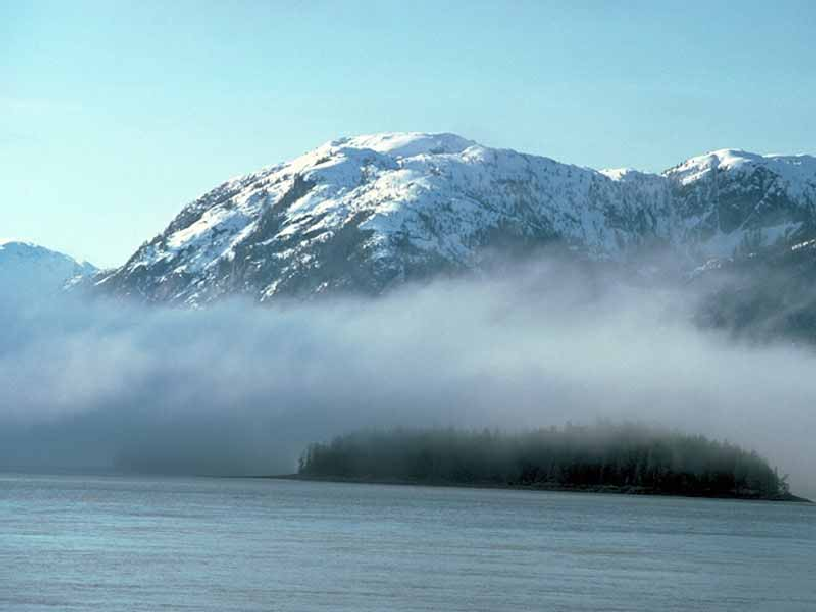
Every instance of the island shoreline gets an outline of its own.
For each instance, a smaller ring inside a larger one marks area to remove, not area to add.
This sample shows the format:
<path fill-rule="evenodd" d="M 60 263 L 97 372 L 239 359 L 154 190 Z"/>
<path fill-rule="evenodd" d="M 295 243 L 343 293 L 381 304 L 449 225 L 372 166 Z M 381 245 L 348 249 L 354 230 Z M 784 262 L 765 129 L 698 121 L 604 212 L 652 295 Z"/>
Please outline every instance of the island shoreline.
<path fill-rule="evenodd" d="M 523 484 L 486 482 L 463 482 L 398 479 L 354 478 L 310 476 L 294 474 L 282 474 L 278 475 L 264 475 L 250 477 L 258 479 L 331 483 L 400 486 L 419 486 L 445 488 L 478 489 L 512 490 L 542 492 L 584 493 L 607 495 L 674 497 L 680 498 L 780 502 L 814 504 L 813 500 L 792 494 L 773 496 L 741 495 L 737 494 L 728 495 L 720 493 L 713 494 L 697 493 L 682 493 L 663 491 L 641 487 L 620 487 L 615 485 L 603 486 L 569 486 L 541 483 L 529 485 Z"/>

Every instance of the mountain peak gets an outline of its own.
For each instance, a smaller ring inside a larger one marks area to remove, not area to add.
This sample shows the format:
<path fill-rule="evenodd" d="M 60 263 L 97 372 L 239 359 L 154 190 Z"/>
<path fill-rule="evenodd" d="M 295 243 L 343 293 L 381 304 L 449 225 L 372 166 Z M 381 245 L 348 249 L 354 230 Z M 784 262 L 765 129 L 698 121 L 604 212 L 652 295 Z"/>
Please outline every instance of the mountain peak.
<path fill-rule="evenodd" d="M 681 183 L 689 183 L 699 179 L 706 173 L 712 170 L 738 168 L 744 164 L 761 162 L 764 158 L 758 154 L 735 148 L 724 148 L 711 151 L 704 154 L 687 159 L 682 163 L 666 171 L 663 175 L 672 176 L 679 179 Z"/>
<path fill-rule="evenodd" d="M 68 255 L 62 252 L 54 250 L 31 241 L 14 238 L 0 238 L 0 251 L 5 251 L 6 255 L 10 253 L 15 253 L 22 256 L 58 259 L 69 261 L 76 265 L 79 268 L 88 272 L 94 272 L 98 270 L 97 268 L 87 261 L 79 261 Z"/>
<path fill-rule="evenodd" d="M 40 246 L 32 242 L 18 239 L 14 238 L 0 238 L 0 248 L 7 247 L 17 246 L 26 247 L 31 247 L 35 248 Z"/>
<path fill-rule="evenodd" d="M 458 153 L 479 143 L 451 133 L 399 132 L 386 132 L 342 138 L 332 141 L 324 146 L 364 149 L 370 149 L 397 159 L 415 157 L 421 155 L 432 155 Z"/>
<path fill-rule="evenodd" d="M 752 172 L 757 168 L 764 168 L 781 178 L 798 191 L 807 188 L 807 185 L 816 186 L 816 158 L 805 155 L 800 156 L 762 155 L 741 149 L 733 148 L 726 148 L 711 151 L 703 155 L 690 158 L 682 163 L 664 172 L 663 175 L 677 180 L 680 184 L 687 185 L 703 178 L 713 171 Z"/>
<path fill-rule="evenodd" d="M 60 290 L 66 282 L 75 277 L 92 275 L 98 269 L 87 263 L 79 263 L 68 255 L 28 241 L 5 239 L 0 239 L 0 296 L 5 300 L 21 300 L 38 299 L 52 294 Z"/>

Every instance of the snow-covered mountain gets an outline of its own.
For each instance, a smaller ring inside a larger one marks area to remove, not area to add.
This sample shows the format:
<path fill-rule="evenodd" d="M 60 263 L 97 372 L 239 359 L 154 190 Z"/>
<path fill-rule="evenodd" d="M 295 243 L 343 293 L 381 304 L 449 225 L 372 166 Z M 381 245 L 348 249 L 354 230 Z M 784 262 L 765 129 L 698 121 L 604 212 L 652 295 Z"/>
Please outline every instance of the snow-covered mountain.
<path fill-rule="evenodd" d="M 799 243 L 769 248 L 749 256 L 731 260 L 718 260 L 703 268 L 694 278 L 696 289 L 703 298 L 695 315 L 701 327 L 714 327 L 727 330 L 738 336 L 744 336 L 762 340 L 778 340 L 782 338 L 796 342 L 806 341 L 816 346 L 816 238 Z"/>
<path fill-rule="evenodd" d="M 87 263 L 79 263 L 68 255 L 29 242 L 0 239 L 0 294 L 3 301 L 14 300 L 28 300 L 48 297 L 58 293 L 68 281 L 76 277 L 89 276 L 97 272 L 95 267 Z"/>
<path fill-rule="evenodd" d="M 227 181 L 186 206 L 163 233 L 141 246 L 122 268 L 97 275 L 94 285 L 106 293 L 153 301 L 200 304 L 238 293 L 262 301 L 282 295 L 308 296 L 340 289 L 376 293 L 409 279 L 479 267 L 488 251 L 529 248 L 556 241 L 589 260 L 633 262 L 657 245 L 672 249 L 689 269 L 713 257 L 728 257 L 742 249 L 804 239 L 816 225 L 816 157 L 763 157 L 743 150 L 724 149 L 691 159 L 658 175 L 625 169 L 596 171 L 506 149 L 493 149 L 453 134 L 389 133 L 333 140 L 290 162 Z"/>

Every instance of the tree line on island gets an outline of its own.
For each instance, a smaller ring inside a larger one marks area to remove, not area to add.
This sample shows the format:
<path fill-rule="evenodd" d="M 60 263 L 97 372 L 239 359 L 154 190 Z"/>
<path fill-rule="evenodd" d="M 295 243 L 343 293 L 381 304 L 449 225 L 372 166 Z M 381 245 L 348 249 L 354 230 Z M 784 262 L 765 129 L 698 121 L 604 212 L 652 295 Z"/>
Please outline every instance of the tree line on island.
<path fill-rule="evenodd" d="M 493 430 L 419 429 L 364 430 L 338 436 L 326 443 L 314 443 L 307 447 L 299 459 L 298 477 L 308 479 L 524 487 L 532 488 L 770 499 L 793 499 L 786 480 L 758 454 L 725 441 L 633 424 L 613 425 L 604 423 L 591 426 L 567 426 L 512 433 Z"/>

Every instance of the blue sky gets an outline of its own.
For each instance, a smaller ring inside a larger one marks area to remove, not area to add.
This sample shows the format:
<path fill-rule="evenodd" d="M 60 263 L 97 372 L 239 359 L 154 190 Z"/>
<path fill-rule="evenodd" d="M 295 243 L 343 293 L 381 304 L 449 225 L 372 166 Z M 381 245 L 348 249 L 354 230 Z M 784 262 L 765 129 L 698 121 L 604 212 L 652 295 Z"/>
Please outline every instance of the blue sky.
<path fill-rule="evenodd" d="M 227 178 L 293 157 L 336 136 L 395 130 L 452 131 L 492 146 L 509 147 L 591 167 L 629 166 L 657 171 L 712 148 L 739 147 L 761 152 L 816 154 L 816 2 L 504 2 L 291 1 L 285 2 L 111 2 L 0 2 L 0 236 L 29 239 L 105 266 L 121 264 L 142 241 L 161 231 L 186 202 Z"/>

